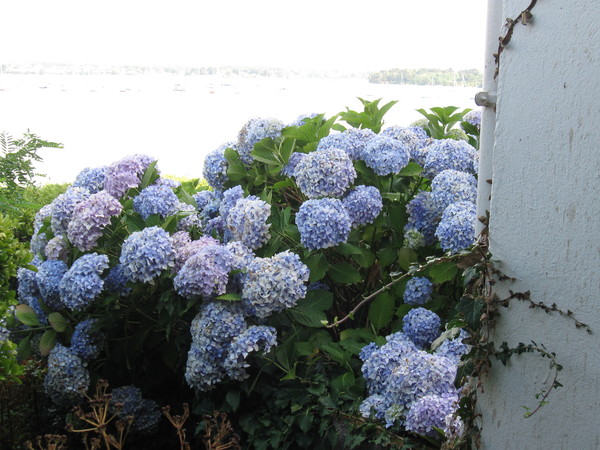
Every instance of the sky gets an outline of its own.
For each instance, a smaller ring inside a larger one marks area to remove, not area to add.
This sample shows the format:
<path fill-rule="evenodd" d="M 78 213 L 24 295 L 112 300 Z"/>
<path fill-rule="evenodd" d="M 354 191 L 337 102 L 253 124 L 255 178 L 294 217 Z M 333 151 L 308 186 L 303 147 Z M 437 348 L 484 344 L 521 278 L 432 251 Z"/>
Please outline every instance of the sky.
<path fill-rule="evenodd" d="M 454 69 L 483 68 L 486 0 L 305 0 L 299 1 L 277 0 L 161 0 L 106 0 L 93 2 L 88 0 L 20 0 L 0 2 L 0 64 L 39 62 L 111 65 L 169 65 L 214 66 L 230 65 L 335 70 L 354 70 L 369 71 L 393 68 L 433 68 Z"/>

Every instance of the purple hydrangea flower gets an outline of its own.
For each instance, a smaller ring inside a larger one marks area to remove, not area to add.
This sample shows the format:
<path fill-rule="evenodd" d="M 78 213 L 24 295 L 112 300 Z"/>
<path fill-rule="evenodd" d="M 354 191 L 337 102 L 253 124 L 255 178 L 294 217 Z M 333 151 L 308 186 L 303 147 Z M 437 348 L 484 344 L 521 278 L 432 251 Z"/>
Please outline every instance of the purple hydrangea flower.
<path fill-rule="evenodd" d="M 98 240 L 102 235 L 104 228 L 109 225 L 112 217 L 121 213 L 122 207 L 120 203 L 106 191 L 100 191 L 80 203 L 75 207 L 71 221 L 67 228 L 67 236 L 70 242 L 82 251 L 86 251 L 91 249 L 96 246 Z"/>
<path fill-rule="evenodd" d="M 375 220 L 382 210 L 383 206 L 382 198 L 381 194 L 377 188 L 372 186 L 359 185 L 350 191 L 342 198 L 342 202 L 348 213 L 352 227 L 356 227 L 371 223 Z"/>
<path fill-rule="evenodd" d="M 241 242 L 251 249 L 257 249 L 267 242 L 270 236 L 269 229 L 271 224 L 267 223 L 271 210 L 270 205 L 254 196 L 249 197 L 238 200 L 234 206 L 230 209 L 226 220 L 227 226 L 231 233 L 232 239 Z"/>
<path fill-rule="evenodd" d="M 309 271 L 306 265 L 302 263 L 298 255 L 286 251 L 277 254 L 270 258 L 256 258 L 248 265 L 246 274 L 243 280 L 242 301 L 246 314 L 260 318 L 264 318 L 272 314 L 294 306 L 299 299 L 304 298 L 307 291 L 306 285 L 309 275 Z"/>
<path fill-rule="evenodd" d="M 424 277 L 413 277 L 407 282 L 403 298 L 405 303 L 411 305 L 423 305 L 430 300 L 433 289 L 433 285 L 431 281 Z"/>
<path fill-rule="evenodd" d="M 436 231 L 436 235 L 443 250 L 456 253 L 469 247 L 475 242 L 475 233 L 476 207 L 474 203 L 466 201 L 461 201 L 450 205 L 445 209 L 440 222 Z"/>
<path fill-rule="evenodd" d="M 124 273 L 126 277 L 133 281 L 138 281 L 153 284 L 154 278 L 160 275 L 163 271 L 173 267 L 175 256 L 175 252 L 173 248 L 169 234 L 160 227 L 154 226 L 133 233 L 126 238 L 122 246 L 120 258 L 120 262 L 124 267 Z"/>
<path fill-rule="evenodd" d="M 205 158 L 203 168 L 203 176 L 212 188 L 218 191 L 223 191 L 225 184 L 228 180 L 227 172 L 228 164 L 224 154 L 227 148 L 233 148 L 234 143 L 226 143 L 208 154 Z"/>
<path fill-rule="evenodd" d="M 141 191 L 133 200 L 133 206 L 135 211 L 145 220 L 152 215 L 158 215 L 163 218 L 173 215 L 178 211 L 179 199 L 171 189 L 165 186 L 159 185 L 151 185 Z"/>
<path fill-rule="evenodd" d="M 219 214 L 225 222 L 231 209 L 235 206 L 238 201 L 244 198 L 244 192 L 240 184 L 233 187 L 224 191 L 222 199 L 220 203 L 219 210 Z"/>
<path fill-rule="evenodd" d="M 301 236 L 301 242 L 303 246 L 309 249 L 321 249 L 335 246 L 342 242 L 346 242 L 351 229 L 351 221 L 347 211 L 339 199 L 324 198 L 322 199 L 312 199 L 305 202 L 301 205 L 296 216 L 296 224 Z"/>
<path fill-rule="evenodd" d="M 141 181 L 143 175 L 146 170 L 155 159 L 146 155 L 132 155 L 110 165 L 106 170 L 105 190 L 119 200 L 129 189 L 138 187 Z"/>
<path fill-rule="evenodd" d="M 207 190 L 203 190 L 198 192 L 193 195 L 193 197 L 196 202 L 198 212 L 202 212 L 206 206 L 218 199 L 214 191 Z"/>
<path fill-rule="evenodd" d="M 345 152 L 336 148 L 332 148 L 310 153 L 306 157 L 302 158 L 295 168 L 295 174 L 296 182 L 301 191 L 309 198 L 332 197 L 341 197 L 353 183 L 357 175 L 351 160 Z"/>
<path fill-rule="evenodd" d="M 178 293 L 187 298 L 193 298 L 197 296 L 202 296 L 206 298 L 210 298 L 225 293 L 233 260 L 233 257 L 227 248 L 221 245 L 208 245 L 202 247 L 187 260 L 174 279 L 174 286 Z"/>
<path fill-rule="evenodd" d="M 83 188 L 75 187 L 69 187 L 66 192 L 56 197 L 52 203 L 52 208 L 51 227 L 54 235 L 61 235 L 66 233 L 68 224 L 73 214 L 75 208 L 78 204 L 87 199 L 90 195 L 89 191 Z"/>
<path fill-rule="evenodd" d="M 425 308 L 420 307 L 410 310 L 403 319 L 403 331 L 409 339 L 414 342 L 418 348 L 424 348 L 430 345 L 440 334 L 441 319 L 436 313 Z"/>
<path fill-rule="evenodd" d="M 62 235 L 57 235 L 48 241 L 45 248 L 44 253 L 47 260 L 56 260 L 67 261 L 69 252 L 68 244 Z"/>
<path fill-rule="evenodd" d="M 59 287 L 60 297 L 63 304 L 68 308 L 74 311 L 81 311 L 88 307 L 99 295 L 103 291 L 104 283 L 101 277 L 102 272 L 109 267 L 107 256 L 94 253 L 82 255 L 76 260 L 62 278 Z"/>
<path fill-rule="evenodd" d="M 409 150 L 405 144 L 398 140 L 390 137 L 379 135 L 368 142 L 361 156 L 367 166 L 371 168 L 377 175 L 384 176 L 398 173 L 408 164 L 410 157 Z"/>
<path fill-rule="evenodd" d="M 140 389 L 132 385 L 123 386 L 113 389 L 109 408 L 112 413 L 117 415 L 120 419 L 125 419 L 129 416 L 134 417 L 131 426 L 131 430 L 144 434 L 148 433 L 155 429 L 162 416 L 158 405 L 155 401 L 147 399 L 143 399 Z M 121 408 L 116 408 L 118 403 Z"/>
<path fill-rule="evenodd" d="M 449 169 L 441 172 L 433 179 L 431 184 L 432 194 L 432 199 L 439 211 L 443 211 L 448 205 L 461 201 L 475 202 L 477 194 L 477 181 L 474 176 L 470 174 Z"/>
<path fill-rule="evenodd" d="M 90 194 L 96 193 L 104 189 L 104 185 L 106 177 L 106 167 L 99 167 L 97 168 L 86 168 L 81 171 L 77 176 L 73 184 L 73 187 L 78 187 L 83 188 L 88 190 Z"/>
<path fill-rule="evenodd" d="M 178 273 L 189 258 L 198 252 L 204 247 L 211 245 L 220 245 L 219 241 L 209 236 L 203 236 L 196 240 L 192 241 L 191 239 L 183 245 L 174 246 L 175 254 L 175 259 L 173 269 L 173 273 Z"/>

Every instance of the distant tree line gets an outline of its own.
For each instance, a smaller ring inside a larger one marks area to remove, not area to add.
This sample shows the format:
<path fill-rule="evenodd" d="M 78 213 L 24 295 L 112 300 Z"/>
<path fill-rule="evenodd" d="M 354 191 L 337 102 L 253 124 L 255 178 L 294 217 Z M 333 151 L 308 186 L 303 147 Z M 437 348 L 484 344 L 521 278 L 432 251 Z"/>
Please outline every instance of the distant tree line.
<path fill-rule="evenodd" d="M 369 82 L 379 84 L 400 84 L 423 85 L 460 86 L 474 87 L 478 87 L 482 86 L 483 75 L 478 69 L 472 69 L 456 71 L 449 69 L 445 70 L 441 69 L 422 69 L 392 69 L 369 73 Z"/>

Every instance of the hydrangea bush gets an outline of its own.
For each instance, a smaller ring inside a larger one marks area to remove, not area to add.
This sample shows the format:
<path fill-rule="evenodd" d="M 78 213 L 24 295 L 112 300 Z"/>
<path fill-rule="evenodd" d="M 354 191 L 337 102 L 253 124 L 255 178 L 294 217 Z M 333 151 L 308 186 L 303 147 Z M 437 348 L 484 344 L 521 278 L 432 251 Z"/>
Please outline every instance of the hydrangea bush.
<path fill-rule="evenodd" d="M 59 405 L 66 407 L 82 402 L 81 392 L 101 377 L 117 387 L 112 393 L 136 418 L 134 430 L 149 434 L 158 424 L 157 406 L 192 400 L 197 416 L 217 410 L 228 412 L 249 448 L 355 447 L 366 440 L 388 444 L 399 438 L 441 443 L 439 431 L 460 437 L 463 423 L 456 410 L 462 392 L 455 379 L 467 347 L 457 330 L 467 325 L 461 318 L 462 273 L 452 259 L 474 243 L 477 158 L 476 133 L 464 134 L 469 141 L 452 139 L 449 117 L 464 128 L 463 113 L 449 108 L 421 127 L 384 127 L 383 116 L 393 105 L 361 100 L 365 111 L 347 111 L 328 119 L 322 114 L 305 114 L 289 125 L 274 119 L 251 118 L 234 140 L 207 154 L 202 174 L 211 188 L 203 190 L 162 179 L 155 160 L 145 155 L 131 155 L 106 167 L 85 169 L 71 188 L 37 213 L 31 249 L 35 257 L 30 267 L 20 269 L 16 316 L 22 324 L 11 332 L 20 338 L 20 358 L 36 352 L 49 359 L 45 391 Z"/>

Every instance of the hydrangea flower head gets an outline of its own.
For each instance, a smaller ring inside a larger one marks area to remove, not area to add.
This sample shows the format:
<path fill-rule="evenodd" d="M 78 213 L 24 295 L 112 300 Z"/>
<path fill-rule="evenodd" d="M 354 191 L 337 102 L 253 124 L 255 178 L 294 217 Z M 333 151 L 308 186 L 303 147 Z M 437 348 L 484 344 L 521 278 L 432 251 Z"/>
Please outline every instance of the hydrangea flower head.
<path fill-rule="evenodd" d="M 46 260 L 39 266 L 36 279 L 40 294 L 46 305 L 51 309 L 55 311 L 61 309 L 63 305 L 60 298 L 59 287 L 61 281 L 68 269 L 67 264 L 62 261 L 56 260 Z"/>
<path fill-rule="evenodd" d="M 346 242 L 351 229 L 351 223 L 350 216 L 340 200 L 329 198 L 312 199 L 302 203 L 296 216 L 296 224 L 301 236 L 301 242 L 303 246 L 309 249 L 321 249 L 335 246 L 342 242 Z"/>
<path fill-rule="evenodd" d="M 408 147 L 399 140 L 391 137 L 379 135 L 368 142 L 362 154 L 362 158 L 368 167 L 370 167 L 377 175 L 384 176 L 398 173 L 409 163 L 410 155 Z"/>
<path fill-rule="evenodd" d="M 341 133 L 344 138 L 342 150 L 344 150 L 352 160 L 361 159 L 366 146 L 371 140 L 377 136 L 372 130 L 367 128 L 361 129 L 351 127 Z"/>
<path fill-rule="evenodd" d="M 436 235 L 443 250 L 456 253 L 469 247 L 475 242 L 475 233 L 476 207 L 474 203 L 467 201 L 461 201 L 450 205 L 445 209 L 440 222 L 436 231 Z"/>
<path fill-rule="evenodd" d="M 94 301 L 102 291 L 104 287 L 104 282 L 101 277 L 102 272 L 109 267 L 107 256 L 94 253 L 82 255 L 76 260 L 62 278 L 59 287 L 61 302 L 68 308 L 74 311 L 82 311 Z"/>
<path fill-rule="evenodd" d="M 249 196 L 238 201 L 230 210 L 226 220 L 227 226 L 231 233 L 233 240 L 240 241 L 246 246 L 251 249 L 257 249 L 267 242 L 270 236 L 269 229 L 271 225 L 266 223 L 270 216 L 271 209 L 269 204 L 261 200 L 254 196 Z"/>
<path fill-rule="evenodd" d="M 227 283 L 229 279 L 228 275 L 231 269 L 233 258 L 227 247 L 220 245 L 207 245 L 200 248 L 196 253 L 189 257 L 174 279 L 174 286 L 178 293 L 187 298 L 193 298 L 197 296 L 202 296 L 206 298 L 210 298 L 225 293 Z"/>
<path fill-rule="evenodd" d="M 120 264 L 115 264 L 110 270 L 108 274 L 104 280 L 106 290 L 116 293 L 123 296 L 128 294 L 131 292 L 131 288 L 127 287 L 127 283 L 129 280 L 125 273 L 124 265 Z"/>
<path fill-rule="evenodd" d="M 409 339 L 414 342 L 417 347 L 424 348 L 430 345 L 440 334 L 441 319 L 436 313 L 425 308 L 420 307 L 410 310 L 403 319 L 403 331 Z"/>
<path fill-rule="evenodd" d="M 72 352 L 85 361 L 88 361 L 96 358 L 102 349 L 105 341 L 105 336 L 101 331 L 92 330 L 98 319 L 86 319 L 76 325 L 71 340 L 71 347 Z"/>
<path fill-rule="evenodd" d="M 295 176 L 295 171 L 298 164 L 301 160 L 307 156 L 307 153 L 295 152 L 290 155 L 287 165 L 282 169 L 281 174 L 288 177 L 292 177 Z"/>
<path fill-rule="evenodd" d="M 324 149 L 325 150 L 310 153 L 305 157 L 301 159 L 296 166 L 295 173 L 296 182 L 303 194 L 310 198 L 333 197 L 341 197 L 353 183 L 357 175 L 352 162 L 348 155 L 342 150 L 334 148 Z"/>
<path fill-rule="evenodd" d="M 449 169 L 441 172 L 432 180 L 431 186 L 432 198 L 438 210 L 442 211 L 451 204 L 461 201 L 475 202 L 477 194 L 477 181 L 474 176 L 470 174 Z"/>
<path fill-rule="evenodd" d="M 106 167 L 99 167 L 97 168 L 86 168 L 81 171 L 77 176 L 73 184 L 73 187 L 77 187 L 87 189 L 91 195 L 104 189 L 104 187 L 106 176 Z"/>
<path fill-rule="evenodd" d="M 45 255 L 47 260 L 56 260 L 67 261 L 69 252 L 68 244 L 62 235 L 57 235 L 48 241 L 44 250 Z"/>
<path fill-rule="evenodd" d="M 248 165 L 252 163 L 253 159 L 250 153 L 252 152 L 255 144 L 266 138 L 270 138 L 275 139 L 281 135 L 281 131 L 285 125 L 281 121 L 274 119 L 255 118 L 248 121 L 240 131 L 238 137 L 237 148 L 241 161 Z"/>
<path fill-rule="evenodd" d="M 65 347 L 60 344 L 56 344 L 50 352 L 48 359 L 48 370 L 44 380 L 44 387 L 45 391 L 55 403 L 65 406 L 71 406 L 80 402 L 83 398 L 80 388 L 87 390 L 90 383 L 90 376 L 86 367 L 86 363 L 70 349 Z"/>
<path fill-rule="evenodd" d="M 228 354 L 223 365 L 229 377 L 235 380 L 242 381 L 250 376 L 245 369 L 250 366 L 246 361 L 249 355 L 254 352 L 259 352 L 268 353 L 272 347 L 277 345 L 276 339 L 277 335 L 275 328 L 268 326 L 251 326 L 239 335 L 234 338 L 228 350 Z"/>
<path fill-rule="evenodd" d="M 203 168 L 203 176 L 212 188 L 218 191 L 222 191 L 226 182 L 228 181 L 227 171 L 228 165 L 225 155 L 225 151 L 227 148 L 231 148 L 236 144 L 232 143 L 227 143 L 209 153 L 205 158 Z"/>
<path fill-rule="evenodd" d="M 198 212 L 202 212 L 208 205 L 216 200 L 221 201 L 217 199 L 217 196 L 214 191 L 207 190 L 203 190 L 198 192 L 193 195 L 193 197 L 196 202 Z"/>
<path fill-rule="evenodd" d="M 133 200 L 133 206 L 135 211 L 145 220 L 152 215 L 158 215 L 163 218 L 173 215 L 178 211 L 179 199 L 171 189 L 162 185 L 151 185 L 142 190 Z"/>
<path fill-rule="evenodd" d="M 119 200 L 128 190 L 139 186 L 143 175 L 146 170 L 155 159 L 148 155 L 137 155 L 129 156 L 119 161 L 112 164 L 107 168 L 105 173 L 106 177 L 105 182 L 104 189 Z"/>
<path fill-rule="evenodd" d="M 455 393 L 443 393 L 439 395 L 434 394 L 421 397 L 412 404 L 406 416 L 405 426 L 406 430 L 425 436 L 436 437 L 437 435 L 435 428 L 439 428 L 446 431 L 446 417 L 455 413 L 458 405 L 458 395 Z"/>
<path fill-rule="evenodd" d="M 90 192 L 86 189 L 77 187 L 69 187 L 66 192 L 56 197 L 52 203 L 52 208 L 51 227 L 54 235 L 61 235 L 66 233 L 68 224 L 73 214 L 75 207 L 90 196 Z"/>
<path fill-rule="evenodd" d="M 83 251 L 91 250 L 96 245 L 98 240 L 102 235 L 104 228 L 109 225 L 112 217 L 121 213 L 122 207 L 118 200 L 117 200 L 106 191 L 101 191 L 90 196 L 75 207 L 71 221 L 67 228 L 67 236 L 70 242 L 78 248 Z"/>
<path fill-rule="evenodd" d="M 461 140 L 446 139 L 434 140 L 427 150 L 427 155 L 424 164 L 424 174 L 428 177 L 432 179 L 442 171 L 450 169 L 469 173 L 473 173 L 474 165 L 474 158 L 477 153 L 476 149 L 466 142 Z"/>
<path fill-rule="evenodd" d="M 424 241 L 424 245 L 429 245 L 435 242 L 436 238 L 435 235 L 436 229 L 441 217 L 441 212 L 433 200 L 432 193 L 427 191 L 421 191 L 407 204 L 406 209 L 408 215 L 409 215 L 405 231 L 413 229 L 421 233 Z"/>
<path fill-rule="evenodd" d="M 405 303 L 411 305 L 423 305 L 430 300 L 433 289 L 433 285 L 431 281 L 424 277 L 413 277 L 407 282 L 403 298 Z"/>
<path fill-rule="evenodd" d="M 477 109 L 479 110 L 472 110 L 467 113 L 463 118 L 463 120 L 479 128 L 481 124 L 481 120 L 482 114 L 481 110 Z"/>
<path fill-rule="evenodd" d="M 238 201 L 244 198 L 244 192 L 240 184 L 233 187 L 224 191 L 222 199 L 220 203 L 219 210 L 220 216 L 226 221 L 230 210 L 235 206 Z"/>
<path fill-rule="evenodd" d="M 178 273 L 189 258 L 198 252 L 204 247 L 211 245 L 220 245 L 219 241 L 209 236 L 203 236 L 196 240 L 192 241 L 191 239 L 183 245 L 174 246 L 175 252 L 175 257 L 173 269 L 173 273 Z"/>
<path fill-rule="evenodd" d="M 159 276 L 163 271 L 173 267 L 175 256 L 175 252 L 172 246 L 171 240 L 168 232 L 157 226 L 153 226 L 133 233 L 126 238 L 122 246 L 120 258 L 120 262 L 124 267 L 124 273 L 126 277 L 133 281 L 138 281 L 152 284 L 155 277 Z"/>
<path fill-rule="evenodd" d="M 153 400 L 143 399 L 140 389 L 132 385 L 118 387 L 112 390 L 112 396 L 110 402 L 110 411 L 122 419 L 126 419 L 129 415 L 133 417 L 133 421 L 131 424 L 131 430 L 142 433 L 147 433 L 153 430 L 161 419 L 161 413 L 157 403 Z M 116 408 L 118 403 L 121 408 Z"/>
<path fill-rule="evenodd" d="M 380 192 L 376 187 L 372 186 L 359 185 L 350 191 L 342 198 L 342 202 L 347 211 L 350 218 L 352 227 L 356 227 L 371 223 L 375 220 L 382 210 L 383 206 L 382 197 Z"/>
<path fill-rule="evenodd" d="M 308 281 L 309 271 L 306 265 L 302 263 L 298 255 L 285 251 L 268 258 L 256 258 L 248 265 L 246 275 L 243 280 L 242 303 L 246 314 L 261 318 L 265 318 L 273 313 L 295 306 L 296 302 L 305 296 L 307 289 L 305 285 Z"/>
<path fill-rule="evenodd" d="M 463 355 L 470 351 L 470 346 L 464 343 L 463 340 L 469 337 L 469 335 L 465 330 L 461 330 L 459 334 L 456 338 L 443 341 L 441 345 L 435 349 L 435 354 L 446 357 L 451 360 L 458 365 Z"/>

